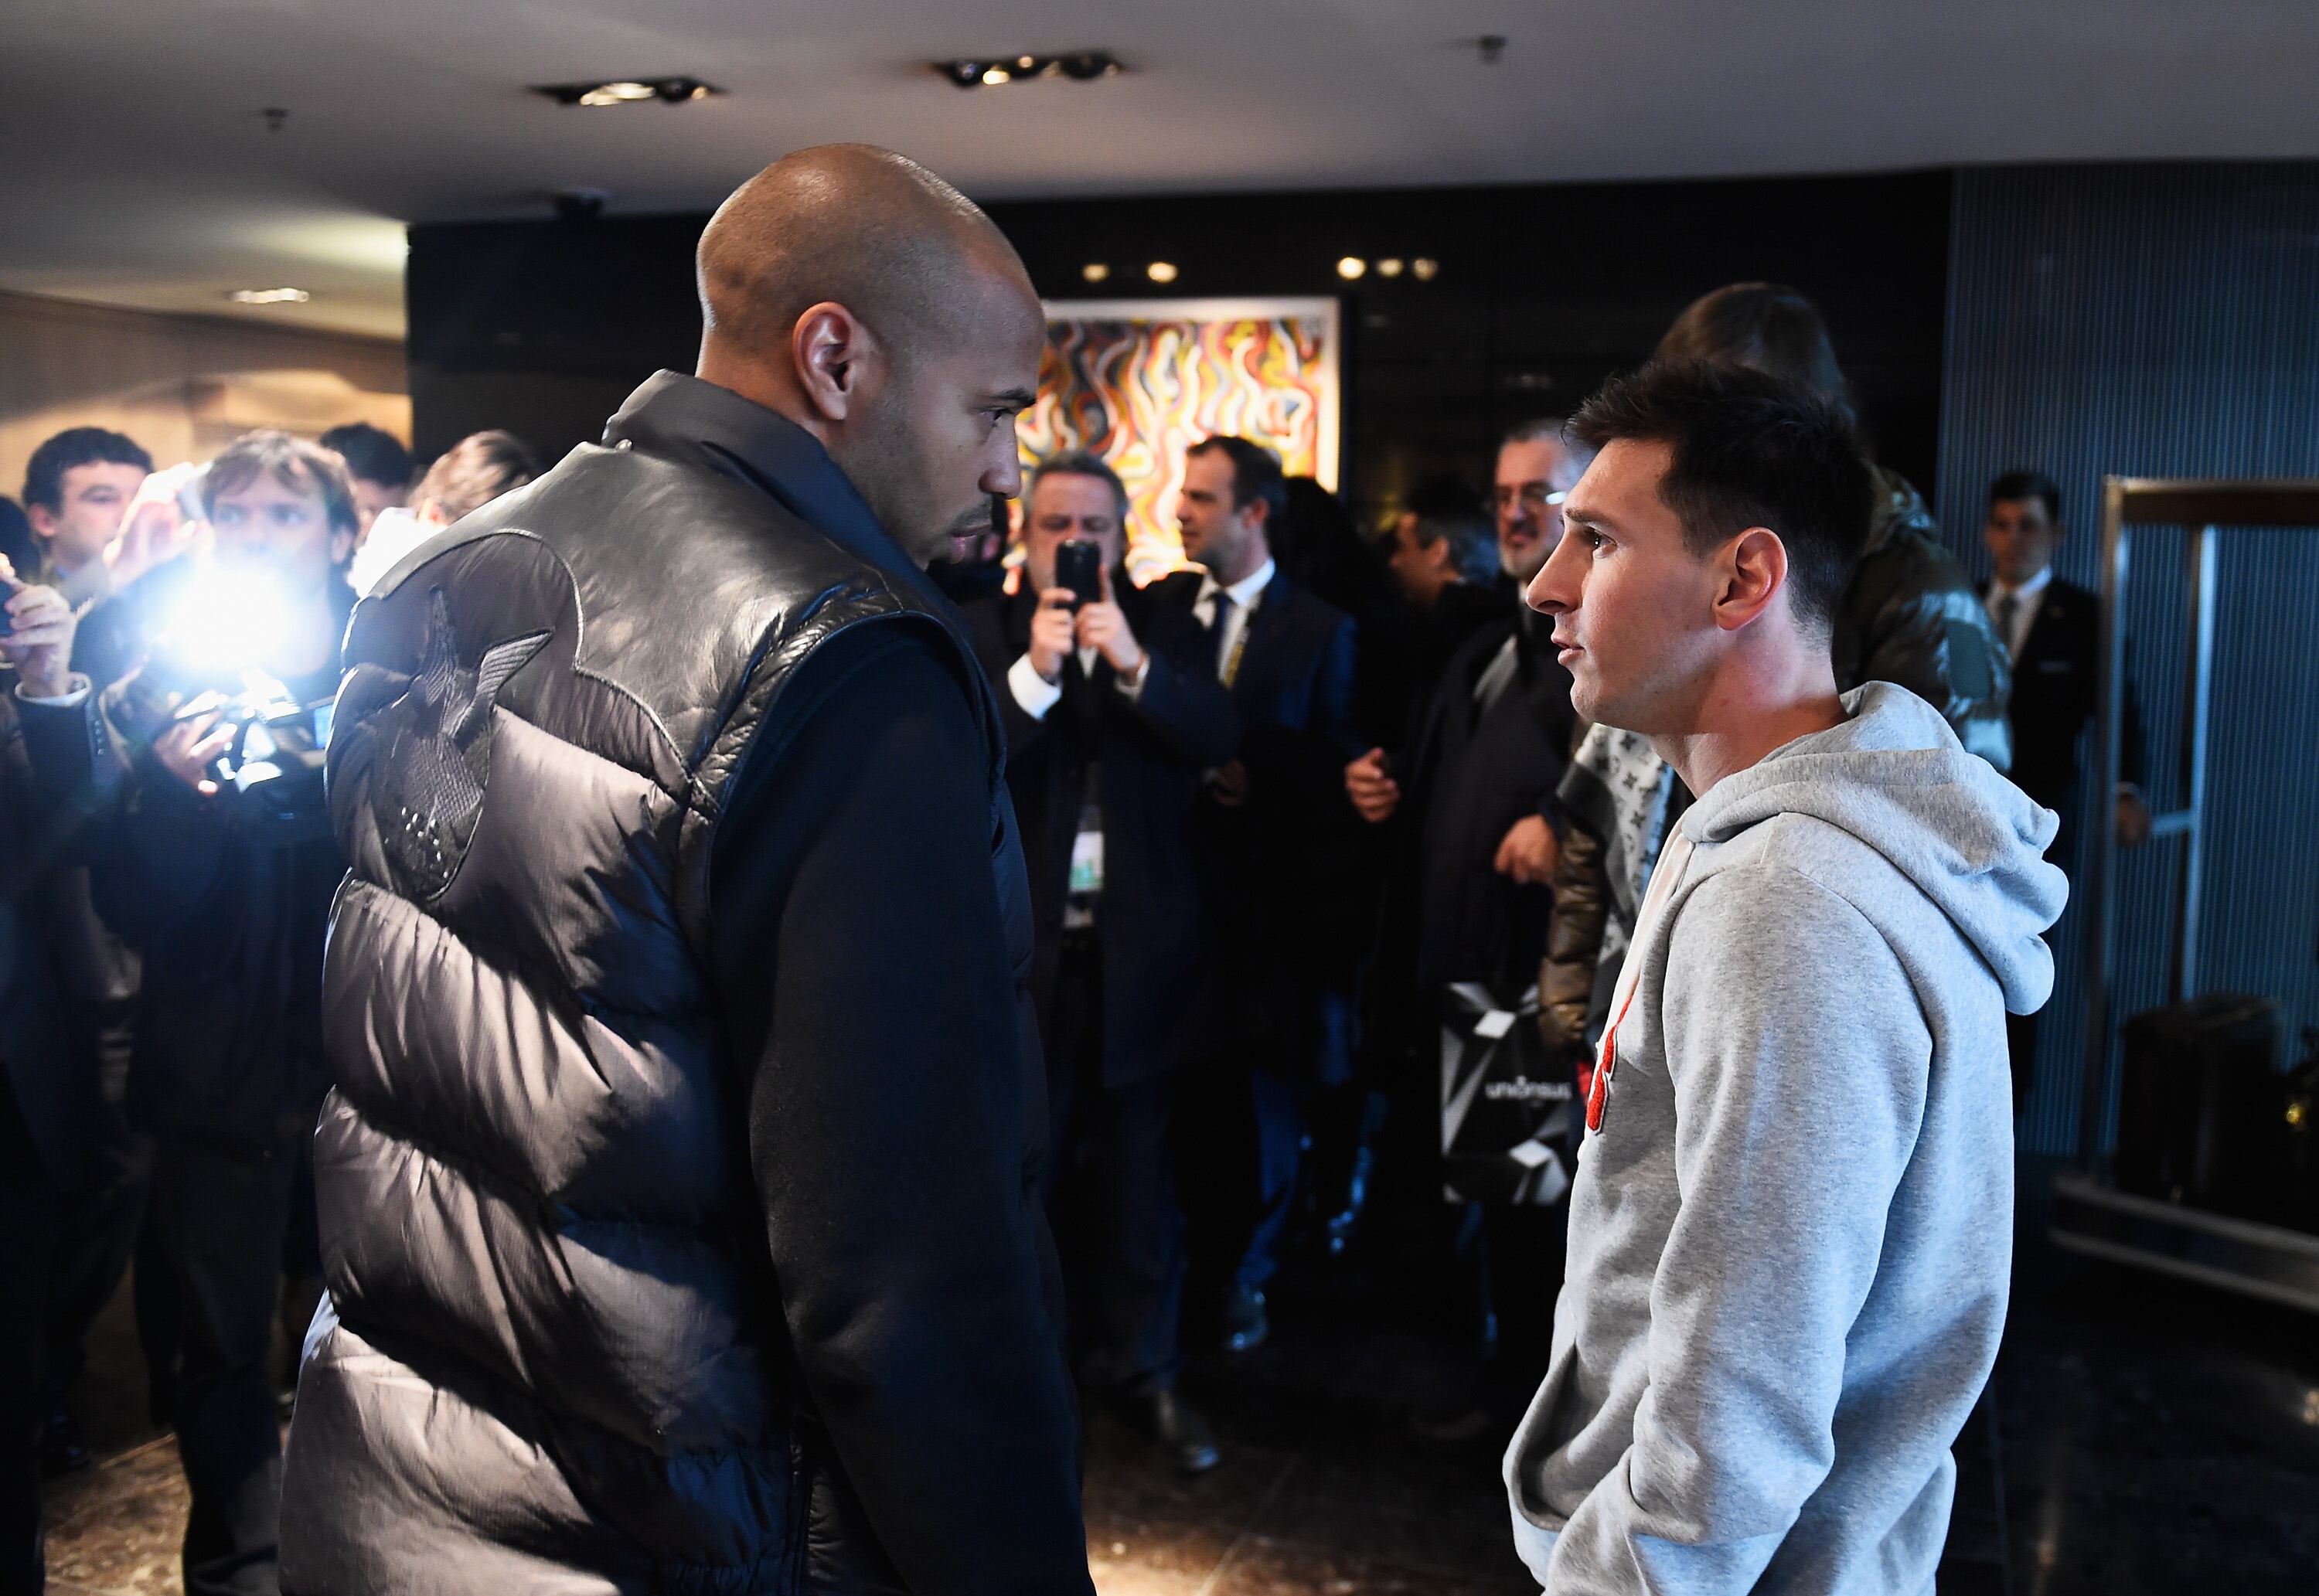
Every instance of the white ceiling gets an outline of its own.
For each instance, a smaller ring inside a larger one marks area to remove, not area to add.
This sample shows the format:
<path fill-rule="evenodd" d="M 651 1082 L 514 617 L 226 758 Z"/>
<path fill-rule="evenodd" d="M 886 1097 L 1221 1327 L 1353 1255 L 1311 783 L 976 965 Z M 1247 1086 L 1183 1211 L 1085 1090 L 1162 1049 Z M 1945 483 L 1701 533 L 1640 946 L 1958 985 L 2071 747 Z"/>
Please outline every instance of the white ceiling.
<path fill-rule="evenodd" d="M 309 304 L 240 313 L 368 333 L 399 334 L 403 223 L 538 213 L 557 189 L 608 189 L 613 212 L 704 207 L 783 150 L 830 140 L 868 140 L 907 151 L 980 197 L 1844 171 L 2019 160 L 2319 156 L 2319 8 L 2312 0 L 0 0 L 0 287 L 145 308 L 230 313 L 229 289 L 295 284 L 313 293 Z M 924 69 L 937 57 L 1109 47 L 1133 70 L 1093 86 L 1053 81 L 962 93 Z M 693 73 L 730 91 L 703 104 L 566 110 L 524 91 L 534 83 Z M 1471 41 L 1487 32 L 1511 40 L 1498 66 L 1484 66 Z M 282 132 L 266 130 L 265 106 L 291 111 Z"/>

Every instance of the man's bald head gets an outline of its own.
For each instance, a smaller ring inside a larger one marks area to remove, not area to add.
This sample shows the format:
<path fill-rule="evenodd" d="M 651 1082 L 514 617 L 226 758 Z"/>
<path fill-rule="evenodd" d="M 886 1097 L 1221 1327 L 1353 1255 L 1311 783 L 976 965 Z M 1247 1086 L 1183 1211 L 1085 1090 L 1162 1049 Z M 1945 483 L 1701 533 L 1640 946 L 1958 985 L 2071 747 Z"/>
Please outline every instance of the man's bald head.
<path fill-rule="evenodd" d="M 900 360 L 913 361 L 967 333 L 997 290 L 1036 311 L 1036 297 L 1019 258 L 1002 233 L 975 204 L 938 176 L 898 154 L 869 145 L 826 145 L 795 152 L 767 167 L 735 191 L 713 216 L 697 248 L 697 275 L 704 318 L 704 345 L 741 358 L 783 359 L 795 325 L 807 309 L 822 302 L 844 304 Z"/>
<path fill-rule="evenodd" d="M 1022 484 L 1015 419 L 1033 402 L 1046 332 L 1043 311 L 1019 258 L 988 217 L 939 177 L 898 155 L 867 146 L 842 145 L 802 150 L 768 167 L 726 200 L 703 234 L 697 258 L 706 327 L 697 374 L 788 419 L 820 443 L 902 548 L 920 564 L 956 552 L 961 538 L 988 531 L 990 497 L 1014 497 Z"/>

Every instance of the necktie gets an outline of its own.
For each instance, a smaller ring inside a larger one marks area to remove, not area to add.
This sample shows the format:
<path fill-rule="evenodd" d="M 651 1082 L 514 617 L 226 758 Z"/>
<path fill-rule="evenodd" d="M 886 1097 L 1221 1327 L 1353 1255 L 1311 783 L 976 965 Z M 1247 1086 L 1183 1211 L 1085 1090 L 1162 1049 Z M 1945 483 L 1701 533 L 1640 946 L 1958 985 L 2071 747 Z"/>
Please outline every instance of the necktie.
<path fill-rule="evenodd" d="M 1218 672 L 1219 681 L 1229 689 L 1234 684 L 1245 650 L 1248 627 L 1243 624 L 1232 637 L 1228 649 L 1223 646 L 1223 640 L 1235 607 L 1230 592 L 1220 589 L 1214 596 L 1214 628 L 1219 641 L 1220 659 Z"/>
<path fill-rule="evenodd" d="M 2017 593 L 2008 591 L 1999 600 L 1997 607 L 1996 618 L 2002 640 L 2009 656 L 2017 658 L 2019 651 L 2016 630 L 2021 603 Z"/>

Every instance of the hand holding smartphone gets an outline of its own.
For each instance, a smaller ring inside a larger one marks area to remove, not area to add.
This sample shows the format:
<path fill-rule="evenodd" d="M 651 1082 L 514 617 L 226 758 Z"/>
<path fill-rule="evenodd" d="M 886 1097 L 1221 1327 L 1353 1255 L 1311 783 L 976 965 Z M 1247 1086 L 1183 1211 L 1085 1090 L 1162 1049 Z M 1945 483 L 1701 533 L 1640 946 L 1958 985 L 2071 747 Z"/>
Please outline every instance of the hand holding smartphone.
<path fill-rule="evenodd" d="M 1074 608 L 1100 601 L 1103 597 L 1102 548 L 1091 539 L 1073 538 L 1060 541 L 1056 546 L 1054 579 L 1056 586 L 1069 590 L 1074 594 Z"/>

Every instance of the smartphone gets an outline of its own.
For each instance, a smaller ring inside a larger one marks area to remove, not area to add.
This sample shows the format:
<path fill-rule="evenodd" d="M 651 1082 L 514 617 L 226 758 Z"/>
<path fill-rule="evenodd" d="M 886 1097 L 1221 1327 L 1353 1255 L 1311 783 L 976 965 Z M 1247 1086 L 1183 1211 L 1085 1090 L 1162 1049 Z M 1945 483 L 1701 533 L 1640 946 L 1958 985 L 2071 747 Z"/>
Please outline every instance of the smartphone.
<path fill-rule="evenodd" d="M 1074 608 L 1102 600 L 1102 553 L 1099 544 L 1088 539 L 1074 538 L 1062 541 L 1056 546 L 1054 580 L 1057 586 L 1070 590 L 1074 595 Z"/>

